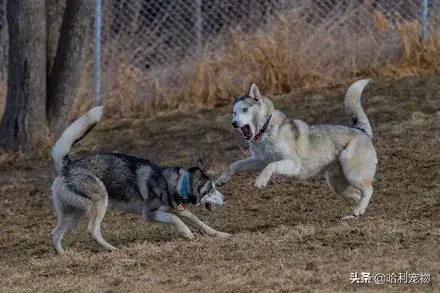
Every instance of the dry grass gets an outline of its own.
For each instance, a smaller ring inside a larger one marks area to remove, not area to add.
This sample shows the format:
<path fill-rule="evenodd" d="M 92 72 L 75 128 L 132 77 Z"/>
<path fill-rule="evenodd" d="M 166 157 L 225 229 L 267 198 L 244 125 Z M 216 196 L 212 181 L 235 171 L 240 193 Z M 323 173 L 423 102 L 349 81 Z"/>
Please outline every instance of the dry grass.
<path fill-rule="evenodd" d="M 404 23 L 399 26 L 399 31 L 401 32 L 403 45 L 401 55 L 398 63 L 385 68 L 391 71 L 391 75 L 403 76 L 408 75 L 427 74 L 440 71 L 440 34 L 434 34 L 423 44 L 421 43 L 419 33 L 421 30 L 419 23 Z"/>
<path fill-rule="evenodd" d="M 110 208 L 103 224 L 103 236 L 121 250 L 115 253 L 104 252 L 88 238 L 84 224 L 64 239 L 64 245 L 72 251 L 64 257 L 54 255 L 47 236 L 56 221 L 51 210 L 49 189 L 54 172 L 51 160 L 24 159 L 10 154 L 0 154 L 0 234 L 1 292 L 340 292 L 439 292 L 440 232 L 440 208 L 438 196 L 440 171 L 440 155 L 438 151 L 440 132 L 440 105 L 439 76 L 421 78 L 409 78 L 398 81 L 374 81 L 365 91 L 364 104 L 375 133 L 374 141 L 379 154 L 379 168 L 372 202 L 362 219 L 348 223 L 339 218 L 352 208 L 352 203 L 333 194 L 321 178 L 303 181 L 282 178 L 260 191 L 251 186 L 257 175 L 239 175 L 221 190 L 227 198 L 226 205 L 209 213 L 202 208 L 192 209 L 208 225 L 235 235 L 230 239 L 216 239 L 200 236 L 194 241 L 181 240 L 168 226 L 145 223 L 137 216 L 120 213 Z M 119 151 L 153 159 L 159 163 L 189 166 L 200 156 L 204 157 L 213 172 L 219 172 L 228 162 L 244 157 L 242 149 L 245 144 L 229 127 L 230 105 L 212 110 L 184 112 L 151 119 L 123 119 L 98 125 L 75 149 L 75 157 L 99 151 Z M 330 89 L 308 90 L 276 98 L 275 104 L 287 113 L 309 122 L 346 123 L 342 108 L 342 97 L 347 85 Z M 356 285 L 349 282 L 350 273 L 364 271 L 375 273 L 424 272 L 432 274 L 431 285 Z"/>
<path fill-rule="evenodd" d="M 286 93 L 293 90 L 336 85 L 361 77 L 397 77 L 423 75 L 439 72 L 440 38 L 437 31 L 432 28 L 427 42 L 422 46 L 419 40 L 420 26 L 416 23 L 390 23 L 380 12 L 368 10 L 368 5 L 361 6 L 357 9 L 343 14 L 337 14 L 320 24 L 307 23 L 301 15 L 301 11 L 284 13 L 261 29 L 251 33 L 236 29 L 223 39 L 219 39 L 206 48 L 204 57 L 171 67 L 143 72 L 124 63 L 117 65 L 113 71 L 112 82 L 106 98 L 115 116 L 143 116 L 162 111 L 179 108 L 183 109 L 191 107 L 210 107 L 227 103 L 236 95 L 242 93 L 251 82 L 257 82 L 264 90 L 277 94 Z M 357 30 L 361 25 L 354 23 L 360 20 L 365 28 Z"/>

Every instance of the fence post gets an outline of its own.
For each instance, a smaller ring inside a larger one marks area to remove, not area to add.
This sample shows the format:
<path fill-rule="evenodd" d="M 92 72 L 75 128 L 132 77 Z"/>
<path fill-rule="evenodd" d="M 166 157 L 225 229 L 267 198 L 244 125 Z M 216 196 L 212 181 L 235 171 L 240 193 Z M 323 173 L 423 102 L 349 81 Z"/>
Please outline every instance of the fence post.
<path fill-rule="evenodd" d="M 95 106 L 102 105 L 102 100 L 100 88 L 101 76 L 101 39 L 102 17 L 102 4 L 101 0 L 95 0 L 95 18 L 94 41 L 94 63 L 95 67 L 94 82 L 94 102 Z"/>
<path fill-rule="evenodd" d="M 196 7 L 195 8 L 195 23 L 196 43 L 196 52 L 197 58 L 200 58 L 202 54 L 203 48 L 203 27 L 202 6 L 202 0 L 196 0 L 195 3 Z"/>
<path fill-rule="evenodd" d="M 421 0 L 422 2 L 422 8 L 421 23 L 422 27 L 421 36 L 421 42 L 423 45 L 426 41 L 428 36 L 428 27 L 427 29 L 428 23 L 428 0 Z"/>

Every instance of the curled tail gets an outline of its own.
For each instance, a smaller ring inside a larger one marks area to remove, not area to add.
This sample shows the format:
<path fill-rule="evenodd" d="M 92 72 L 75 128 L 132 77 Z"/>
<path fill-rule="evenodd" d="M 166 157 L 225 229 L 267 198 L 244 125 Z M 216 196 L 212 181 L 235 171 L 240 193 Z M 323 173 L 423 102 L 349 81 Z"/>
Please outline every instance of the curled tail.
<path fill-rule="evenodd" d="M 60 172 L 62 168 L 69 160 L 68 155 L 73 145 L 74 145 L 84 137 L 101 119 L 103 112 L 103 106 L 99 106 L 91 109 L 87 113 L 76 120 L 66 129 L 58 140 L 55 144 L 52 149 L 52 158 L 54 159 L 55 165 L 57 172 Z"/>
<path fill-rule="evenodd" d="M 349 126 L 355 128 L 362 130 L 366 133 L 371 137 L 373 137 L 372 129 L 368 119 L 362 107 L 361 102 L 361 95 L 363 90 L 365 86 L 369 83 L 370 79 L 365 79 L 354 82 L 348 89 L 344 101 L 345 111 L 349 119 Z"/>

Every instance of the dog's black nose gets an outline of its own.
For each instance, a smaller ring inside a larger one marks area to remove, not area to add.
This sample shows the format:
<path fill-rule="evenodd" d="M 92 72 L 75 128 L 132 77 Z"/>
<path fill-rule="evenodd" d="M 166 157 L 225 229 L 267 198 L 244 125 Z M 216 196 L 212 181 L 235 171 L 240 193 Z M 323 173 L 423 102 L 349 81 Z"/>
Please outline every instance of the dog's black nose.
<path fill-rule="evenodd" d="M 235 121 L 231 123 L 232 127 L 234 128 L 238 128 L 238 125 L 236 121 Z"/>

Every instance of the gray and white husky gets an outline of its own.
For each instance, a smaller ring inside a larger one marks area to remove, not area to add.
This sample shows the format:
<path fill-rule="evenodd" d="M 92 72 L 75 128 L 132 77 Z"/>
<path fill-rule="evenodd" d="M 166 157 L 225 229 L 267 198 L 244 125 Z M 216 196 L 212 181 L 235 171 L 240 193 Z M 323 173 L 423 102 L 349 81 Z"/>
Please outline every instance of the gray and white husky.
<path fill-rule="evenodd" d="M 172 224 L 179 234 L 188 239 L 195 238 L 187 225 L 208 235 L 225 237 L 230 235 L 215 230 L 203 223 L 186 208 L 184 204 L 195 204 L 204 203 L 210 210 L 210 204 L 223 205 L 223 195 L 217 191 L 213 180 L 208 176 L 202 160 L 198 160 L 197 166 L 186 169 L 178 167 L 161 167 L 149 161 L 124 154 L 114 153 L 100 153 L 75 160 L 71 160 L 68 156 L 72 146 L 80 140 L 100 121 L 103 111 L 103 107 L 95 107 L 71 124 L 65 131 L 53 147 L 52 154 L 58 174 L 52 185 L 52 192 L 54 207 L 58 217 L 58 224 L 51 233 L 52 244 L 58 253 L 64 252 L 61 242 L 62 236 L 76 227 L 84 218 L 88 218 L 88 230 L 91 237 L 99 244 L 107 250 L 117 249 L 102 238 L 100 227 L 109 201 L 124 211 L 143 215 L 144 220 Z"/>
<path fill-rule="evenodd" d="M 310 125 L 300 120 L 286 117 L 284 113 L 274 108 L 273 103 L 269 97 L 261 95 L 257 86 L 253 83 L 247 95 L 236 98 L 233 107 L 232 126 L 243 134 L 250 147 L 252 157 L 232 163 L 215 183 L 219 186 L 228 182 L 233 174 L 240 172 L 252 172 L 261 171 L 255 182 L 255 186 L 259 188 L 265 187 L 273 174 L 277 174 L 304 179 L 324 172 L 327 183 L 334 192 L 355 200 L 357 204 L 352 212 L 343 219 L 352 219 L 357 218 L 365 212 L 373 192 L 372 184 L 376 172 L 377 160 L 376 152 L 372 142 L 372 129 L 360 101 L 362 91 L 370 80 L 360 80 L 350 85 L 344 100 L 345 110 L 349 120 L 348 126 L 336 125 Z"/>

